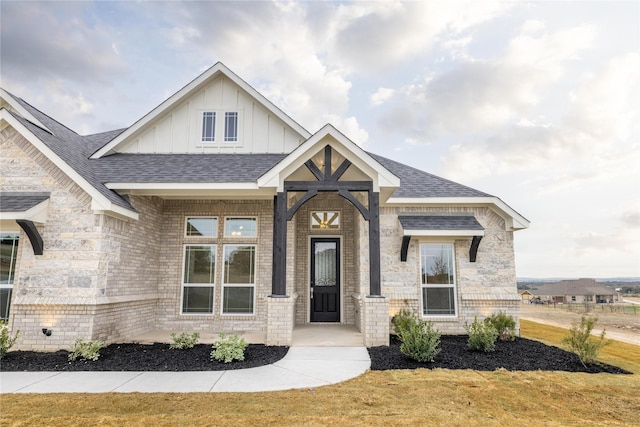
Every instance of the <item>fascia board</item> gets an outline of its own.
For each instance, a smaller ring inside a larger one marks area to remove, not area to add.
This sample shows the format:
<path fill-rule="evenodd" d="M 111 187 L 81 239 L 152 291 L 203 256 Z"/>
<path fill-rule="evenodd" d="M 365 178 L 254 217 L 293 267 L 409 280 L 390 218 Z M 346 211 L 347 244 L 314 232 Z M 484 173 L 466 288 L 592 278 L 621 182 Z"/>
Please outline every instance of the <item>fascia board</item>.
<path fill-rule="evenodd" d="M 405 198 L 391 197 L 385 203 L 385 205 L 440 205 L 444 206 L 449 205 L 479 205 L 492 207 L 495 211 L 507 221 L 507 228 L 514 230 L 527 229 L 531 222 L 528 220 L 497 197 L 435 197 L 413 198 Z"/>
<path fill-rule="evenodd" d="M 415 237 L 424 236 L 440 236 L 444 237 L 449 236 L 463 237 L 484 236 L 484 230 L 404 230 L 402 235 Z"/>
<path fill-rule="evenodd" d="M 4 120 L 15 129 L 46 157 L 68 176 L 72 180 L 77 184 L 88 194 L 92 197 L 92 210 L 94 205 L 102 207 L 96 210 L 111 210 L 129 218 L 138 219 L 138 214 L 128 209 L 116 205 L 109 201 L 106 197 L 99 193 L 96 189 L 46 145 L 23 125 L 4 109 L 0 110 L 0 121 Z"/>
<path fill-rule="evenodd" d="M 42 224 L 46 223 L 48 205 L 49 203 L 49 198 L 36 205 L 28 209 L 23 211 L 5 212 L 0 212 L 0 220 L 15 220 L 22 219 L 31 221 L 35 223 Z"/>
<path fill-rule="evenodd" d="M 29 112 L 20 104 L 7 92 L 4 89 L 0 88 L 0 97 L 8 103 L 16 112 L 29 121 L 41 128 L 52 134 L 51 130 L 46 127 L 45 125 Z"/>
<path fill-rule="evenodd" d="M 119 206 L 114 204 L 108 200 L 104 199 L 105 203 L 101 200 L 100 201 L 94 198 L 93 197 L 91 205 L 91 209 L 96 212 L 122 219 L 127 219 L 139 220 L 139 214 L 128 209 Z"/>
<path fill-rule="evenodd" d="M 396 188 L 400 186 L 400 179 L 393 174 L 358 146 L 337 130 L 332 125 L 327 124 L 306 141 L 295 149 L 291 153 L 275 166 L 258 179 L 258 187 L 277 187 L 281 189 L 284 180 L 280 176 L 290 174 L 296 169 L 302 166 L 320 147 L 322 141 L 325 137 L 330 136 L 353 157 L 348 159 L 357 167 L 367 173 L 375 174 L 374 181 L 378 187 L 394 187 Z"/>
<path fill-rule="evenodd" d="M 113 190 L 256 190 L 260 187 L 255 183 L 251 182 L 247 183 L 142 183 L 110 182 L 105 184 L 106 187 Z"/>
<path fill-rule="evenodd" d="M 141 129 L 146 125 L 161 115 L 179 102 L 206 82 L 218 74 L 224 75 L 247 92 L 272 113 L 300 134 L 304 138 L 308 138 L 311 134 L 247 83 L 229 69 L 222 63 L 218 62 L 199 76 L 197 77 L 151 111 L 140 119 L 110 142 L 94 153 L 90 158 L 95 159 L 100 158 L 116 148 Z"/>

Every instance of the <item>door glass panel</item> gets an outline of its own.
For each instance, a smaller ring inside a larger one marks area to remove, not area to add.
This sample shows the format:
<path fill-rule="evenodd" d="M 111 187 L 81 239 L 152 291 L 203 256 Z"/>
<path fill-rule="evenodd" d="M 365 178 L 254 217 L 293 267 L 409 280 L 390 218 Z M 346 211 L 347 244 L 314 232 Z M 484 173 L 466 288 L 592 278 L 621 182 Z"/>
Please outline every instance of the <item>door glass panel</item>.
<path fill-rule="evenodd" d="M 314 248 L 315 275 L 314 282 L 316 287 L 331 286 L 336 286 L 336 248 L 336 242 L 316 242 Z"/>

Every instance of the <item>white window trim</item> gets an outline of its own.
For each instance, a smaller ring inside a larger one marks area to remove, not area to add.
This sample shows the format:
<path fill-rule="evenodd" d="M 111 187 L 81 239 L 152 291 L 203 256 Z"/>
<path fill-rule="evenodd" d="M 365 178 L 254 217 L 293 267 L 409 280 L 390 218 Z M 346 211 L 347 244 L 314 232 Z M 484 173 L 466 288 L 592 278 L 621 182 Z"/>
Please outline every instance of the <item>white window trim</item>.
<path fill-rule="evenodd" d="M 179 307 L 180 311 L 180 315 L 189 316 L 211 316 L 215 315 L 215 305 L 216 281 L 218 266 L 218 243 L 193 243 L 191 244 L 183 244 L 182 253 L 181 285 L 180 290 L 180 303 Z M 213 283 L 185 283 L 184 279 L 186 262 L 186 247 L 197 247 L 199 246 L 211 246 L 215 247 L 214 251 L 215 255 L 215 262 L 213 276 Z M 183 311 L 184 297 L 184 287 L 213 287 L 212 308 L 211 312 L 205 313 L 199 313 L 185 312 Z"/>
<path fill-rule="evenodd" d="M 210 239 L 208 240 L 218 239 L 219 235 L 219 228 L 220 218 L 217 216 L 212 216 L 206 215 L 204 216 L 193 215 L 185 217 L 184 228 L 184 237 L 188 239 L 194 239 L 203 240 Z M 212 236 L 201 236 L 189 235 L 187 234 L 188 228 L 188 223 L 189 219 L 214 219 L 217 221 L 216 226 L 216 231 L 215 229 L 216 234 Z"/>
<path fill-rule="evenodd" d="M 259 235 L 259 222 L 257 216 L 250 216 L 240 215 L 236 216 L 230 215 L 232 216 L 225 216 L 223 223 L 224 230 L 223 231 L 223 237 L 227 239 L 257 239 Z M 227 229 L 226 224 L 229 219 L 254 219 L 256 227 L 256 232 L 254 236 L 235 236 L 227 234 Z"/>
<path fill-rule="evenodd" d="M 220 315 L 225 317 L 248 316 L 255 316 L 256 312 L 256 284 L 257 274 L 258 252 L 257 244 L 251 243 L 246 244 L 244 243 L 234 243 L 230 244 L 224 244 L 222 252 L 222 277 L 221 282 L 220 305 Z M 254 260 L 253 271 L 254 283 L 233 283 L 231 284 L 225 283 L 225 271 L 224 266 L 226 250 L 227 247 L 237 247 L 239 246 L 252 246 L 254 249 Z M 245 288 L 249 287 L 253 288 L 253 294 L 252 313 L 228 313 L 224 312 L 224 291 L 226 287 L 233 288 L 231 287 Z"/>
<path fill-rule="evenodd" d="M 198 115 L 198 121 L 197 146 L 200 147 L 226 147 L 224 146 L 235 147 L 242 146 L 243 137 L 242 132 L 243 110 L 240 108 L 214 108 L 212 109 L 199 109 L 197 113 Z M 226 113 L 237 113 L 237 137 L 236 141 L 225 141 L 226 129 Z M 210 113 L 215 113 L 215 120 L 214 139 L 210 141 L 203 140 L 203 133 L 204 113 Z"/>
<path fill-rule="evenodd" d="M 418 272 L 419 278 L 418 282 L 420 286 L 419 295 L 421 317 L 436 321 L 437 320 L 450 320 L 458 318 L 459 312 L 458 290 L 458 286 L 456 270 L 456 261 L 455 244 L 454 242 L 440 241 L 432 241 L 420 241 L 417 246 L 419 263 L 419 268 Z M 452 255 L 452 266 L 453 284 L 437 284 L 437 287 L 422 283 L 422 258 L 421 249 L 422 245 L 446 245 L 451 247 Z M 423 295 L 423 288 L 432 287 L 453 288 L 454 294 L 454 314 L 447 315 L 445 314 L 425 314 L 424 300 Z"/>

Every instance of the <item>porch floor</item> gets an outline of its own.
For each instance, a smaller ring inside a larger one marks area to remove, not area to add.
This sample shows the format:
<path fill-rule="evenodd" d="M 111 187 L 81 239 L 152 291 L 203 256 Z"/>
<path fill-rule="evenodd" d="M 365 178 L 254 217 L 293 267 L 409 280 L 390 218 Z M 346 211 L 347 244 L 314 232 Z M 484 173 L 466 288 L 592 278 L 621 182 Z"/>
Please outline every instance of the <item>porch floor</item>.
<path fill-rule="evenodd" d="M 354 325 L 319 323 L 313 324 L 303 324 L 295 325 L 293 332 L 292 347 L 363 347 L 363 336 Z M 134 336 L 130 341 L 144 344 L 159 343 L 172 343 L 171 334 L 173 331 L 179 333 L 182 331 L 158 330 L 154 330 Z M 264 343 L 266 340 L 266 334 L 262 331 L 244 331 L 236 333 L 243 337 L 248 343 L 255 344 Z M 219 339 L 219 332 L 200 332 L 200 337 L 198 342 L 204 344 L 211 344 Z"/>
<path fill-rule="evenodd" d="M 364 342 L 362 333 L 353 325 L 319 323 L 304 324 L 294 325 L 292 345 L 294 347 L 364 347 Z"/>

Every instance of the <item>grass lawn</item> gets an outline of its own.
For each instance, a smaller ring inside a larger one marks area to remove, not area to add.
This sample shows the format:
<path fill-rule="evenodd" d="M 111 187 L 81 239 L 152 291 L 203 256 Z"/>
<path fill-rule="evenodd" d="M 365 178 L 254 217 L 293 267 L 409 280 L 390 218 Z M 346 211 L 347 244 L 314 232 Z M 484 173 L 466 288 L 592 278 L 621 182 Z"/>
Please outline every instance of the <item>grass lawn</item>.
<path fill-rule="evenodd" d="M 469 370 L 405 370 L 368 372 L 361 377 L 339 384 L 320 388 L 266 393 L 206 393 L 179 394 L 171 393 L 97 394 L 1 395 L 0 400 L 0 425 L 120 426 L 125 425 L 172 426 L 225 425 L 394 425 L 501 426 L 640 425 L 640 347 L 614 341 L 602 350 L 600 360 L 632 371 L 635 375 L 590 374 L 557 372 L 481 372 Z M 522 320 L 522 336 L 557 346 L 567 330 Z"/>

